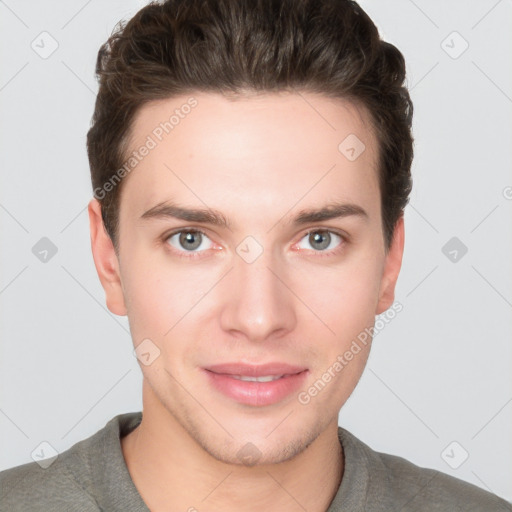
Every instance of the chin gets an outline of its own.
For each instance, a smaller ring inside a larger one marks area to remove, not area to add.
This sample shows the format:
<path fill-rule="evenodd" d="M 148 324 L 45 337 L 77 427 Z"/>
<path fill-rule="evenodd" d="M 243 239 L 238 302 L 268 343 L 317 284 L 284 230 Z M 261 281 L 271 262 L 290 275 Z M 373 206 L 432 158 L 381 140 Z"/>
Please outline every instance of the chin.
<path fill-rule="evenodd" d="M 273 426 L 269 429 L 266 425 L 264 430 L 255 428 L 250 430 L 246 425 L 239 425 L 239 429 L 226 426 L 229 433 L 217 431 L 217 435 L 212 436 L 207 433 L 202 434 L 196 430 L 191 434 L 204 451 L 220 462 L 243 467 L 254 467 L 278 464 L 291 460 L 305 451 L 317 438 L 322 430 L 319 426 L 315 429 L 297 429 L 293 431 L 284 428 L 276 427 L 282 419 L 277 422 L 273 421 Z"/>

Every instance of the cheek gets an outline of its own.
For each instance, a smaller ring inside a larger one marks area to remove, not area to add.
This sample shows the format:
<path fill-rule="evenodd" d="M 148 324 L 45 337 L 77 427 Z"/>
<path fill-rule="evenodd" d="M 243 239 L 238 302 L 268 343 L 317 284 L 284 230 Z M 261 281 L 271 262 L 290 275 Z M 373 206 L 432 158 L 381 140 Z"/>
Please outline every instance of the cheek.
<path fill-rule="evenodd" d="M 160 389 L 160 393 L 167 393 L 166 386 L 170 384 L 168 370 L 176 379 L 181 379 L 180 365 L 187 352 L 193 349 L 190 343 L 191 333 L 183 330 L 185 326 L 189 326 L 187 311 L 192 308 L 188 305 L 196 298 L 187 296 L 186 280 L 182 273 L 171 272 L 153 265 L 139 265 L 129 269 L 130 275 L 125 291 L 129 298 L 127 308 L 131 335 L 135 349 L 140 346 L 140 366 L 144 376 L 154 389 Z M 150 353 L 150 363 L 144 363 L 143 353 Z"/>
<path fill-rule="evenodd" d="M 164 253 L 157 255 L 133 251 L 131 260 L 124 265 L 123 280 L 123 286 L 132 336 L 135 345 L 145 338 L 153 339 L 163 351 L 169 345 L 168 341 L 176 337 L 176 333 L 183 329 L 185 325 L 190 326 L 189 320 L 194 316 L 196 307 L 211 286 L 212 279 L 216 276 L 206 275 L 204 269 L 169 262 Z"/>
<path fill-rule="evenodd" d="M 171 273 L 158 261 L 154 257 L 132 250 L 130 258 L 125 258 L 122 273 L 123 289 L 132 336 L 135 344 L 139 343 L 142 338 L 161 338 L 173 325 L 179 294 L 176 293 L 176 288 L 180 287 L 180 283 L 173 281 Z"/>
<path fill-rule="evenodd" d="M 374 321 L 379 289 L 380 275 L 378 260 L 372 259 L 366 265 L 362 258 L 352 261 L 334 268 L 317 268 L 302 274 L 301 279 L 296 281 L 295 288 L 303 302 L 315 312 L 322 321 L 334 331 L 337 338 L 349 336 L 355 334 L 369 325 Z"/>
<path fill-rule="evenodd" d="M 313 365 L 313 373 L 309 386 L 304 392 L 302 404 L 310 404 L 318 410 L 318 414 L 325 414 L 325 407 L 338 411 L 346 401 L 356 386 L 366 365 L 371 345 L 371 328 L 374 323 L 378 289 L 378 266 L 354 269 L 350 266 L 324 277 L 325 285 L 321 291 L 318 286 L 318 274 L 307 282 L 307 286 L 302 288 L 303 297 L 308 296 L 308 302 L 328 328 L 316 321 L 301 322 L 310 332 L 309 339 L 315 339 L 315 344 L 311 358 Z"/>

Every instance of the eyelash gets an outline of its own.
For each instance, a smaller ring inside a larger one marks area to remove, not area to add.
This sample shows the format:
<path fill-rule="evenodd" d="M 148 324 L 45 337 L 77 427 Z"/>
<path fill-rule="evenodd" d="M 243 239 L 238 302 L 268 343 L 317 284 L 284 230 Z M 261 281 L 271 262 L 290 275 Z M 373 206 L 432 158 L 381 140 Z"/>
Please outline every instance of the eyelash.
<path fill-rule="evenodd" d="M 345 247 L 349 240 L 348 236 L 343 233 L 336 230 L 325 228 L 311 228 L 300 237 L 299 242 L 312 233 L 329 233 L 338 236 L 341 240 L 338 246 L 333 249 L 320 251 L 309 250 L 316 253 L 315 257 L 326 257 L 333 256 L 343 251 Z"/>
<path fill-rule="evenodd" d="M 202 251 L 197 252 L 193 251 L 182 251 L 172 248 L 168 242 L 171 237 L 177 234 L 190 232 L 194 233 L 198 233 L 205 237 L 209 238 L 205 232 L 196 228 L 180 228 L 164 235 L 162 239 L 165 244 L 173 254 L 181 258 L 191 259 L 202 257 Z M 316 257 L 326 257 L 334 255 L 343 250 L 345 245 L 347 244 L 349 240 L 348 236 L 336 230 L 324 228 L 312 228 L 303 234 L 297 243 L 298 243 L 311 234 L 319 232 L 324 233 L 330 233 L 339 236 L 341 240 L 340 244 L 334 249 L 326 251 L 318 251 L 310 250 L 317 253 Z M 300 251 L 304 249 L 299 249 Z"/>
<path fill-rule="evenodd" d="M 172 254 L 181 258 L 189 259 L 193 259 L 204 256 L 202 254 L 203 251 L 199 252 L 181 251 L 173 248 L 168 242 L 169 239 L 176 234 L 192 232 L 193 233 L 198 233 L 205 237 L 209 238 L 207 234 L 199 229 L 195 228 L 181 228 L 171 232 L 167 234 L 162 237 L 164 243 L 168 249 Z"/>

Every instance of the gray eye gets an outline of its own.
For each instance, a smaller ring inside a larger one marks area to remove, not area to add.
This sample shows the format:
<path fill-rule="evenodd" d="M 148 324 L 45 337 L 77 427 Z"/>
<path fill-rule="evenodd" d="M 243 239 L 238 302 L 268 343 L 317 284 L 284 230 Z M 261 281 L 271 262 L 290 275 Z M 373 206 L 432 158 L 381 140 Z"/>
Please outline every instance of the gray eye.
<path fill-rule="evenodd" d="M 173 234 L 168 238 L 168 242 L 175 248 L 180 251 L 191 252 L 195 251 L 199 248 L 203 249 L 207 249 L 211 247 L 211 242 L 205 234 L 196 230 L 185 230 Z"/>
<path fill-rule="evenodd" d="M 317 231 L 312 231 L 305 235 L 299 244 L 299 249 L 312 249 L 318 252 L 324 251 L 327 249 L 333 249 L 343 241 L 341 236 L 331 231 L 327 230 L 315 230 Z M 304 245 L 305 241 L 308 247 Z"/>
<path fill-rule="evenodd" d="M 331 239 L 330 233 L 326 231 L 317 231 L 309 234 L 309 241 L 312 247 L 318 250 L 324 250 L 330 245 Z"/>
<path fill-rule="evenodd" d="M 179 238 L 179 242 L 182 247 L 188 250 L 194 250 L 198 248 L 201 244 L 202 238 L 201 234 L 198 232 L 181 232 Z"/>

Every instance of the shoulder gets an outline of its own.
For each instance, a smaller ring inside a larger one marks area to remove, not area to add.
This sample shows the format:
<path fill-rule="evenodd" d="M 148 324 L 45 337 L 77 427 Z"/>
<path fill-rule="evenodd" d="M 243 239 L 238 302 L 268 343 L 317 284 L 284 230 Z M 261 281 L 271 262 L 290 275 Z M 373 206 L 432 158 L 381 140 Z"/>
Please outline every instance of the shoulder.
<path fill-rule="evenodd" d="M 71 511 L 98 512 L 99 510 L 92 496 L 87 493 L 76 480 L 66 464 L 66 455 L 75 448 L 74 446 L 62 454 L 48 467 L 44 468 L 35 462 L 25 464 L 0 472 L 0 493 L 2 497 L 0 507 L 0 512 L 37 511 L 49 510 L 58 511 Z"/>
<path fill-rule="evenodd" d="M 100 497 L 110 492 L 112 485 L 118 484 L 115 473 L 119 473 L 119 468 L 123 469 L 119 441 L 119 435 L 137 425 L 140 420 L 140 413 L 126 413 L 114 417 L 104 427 L 88 438 L 78 442 L 57 456 L 54 461 L 31 462 L 0 472 L 0 512 L 44 511 L 61 512 L 97 512 L 103 509 Z"/>
<path fill-rule="evenodd" d="M 404 510 L 433 510 L 460 511 L 469 512 L 512 511 L 512 505 L 495 495 L 479 487 L 434 469 L 420 467 L 403 458 L 383 453 L 375 452 L 377 460 L 381 464 L 376 463 L 373 475 L 375 492 L 381 493 L 383 485 L 387 486 L 389 500 L 395 497 L 403 504 Z"/>
<path fill-rule="evenodd" d="M 512 505 L 495 495 L 479 487 L 436 470 L 420 467 L 401 457 L 375 451 L 340 426 L 340 438 L 344 447 L 349 451 L 353 467 L 360 465 L 359 470 L 367 474 L 365 496 L 368 511 L 387 510 L 419 511 L 480 512 L 512 512 Z"/>

